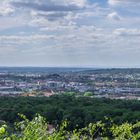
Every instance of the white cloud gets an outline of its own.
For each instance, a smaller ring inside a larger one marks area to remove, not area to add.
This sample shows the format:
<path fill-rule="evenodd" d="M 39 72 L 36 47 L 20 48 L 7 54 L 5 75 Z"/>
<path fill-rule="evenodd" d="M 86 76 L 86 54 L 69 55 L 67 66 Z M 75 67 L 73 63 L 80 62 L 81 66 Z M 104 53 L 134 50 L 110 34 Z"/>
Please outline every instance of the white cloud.
<path fill-rule="evenodd" d="M 35 35 L 30 35 L 26 36 L 28 35 L 24 36 L 14 35 L 8 36 L 10 35 L 4 36 L 0 36 L 0 46 L 2 43 L 13 42 L 11 43 L 16 43 L 16 42 L 20 44 L 24 43 L 28 43 L 36 41 L 37 43 L 38 41 L 41 42 L 43 40 L 48 41 L 46 40 L 53 39 L 54 39 L 54 36 L 50 35 L 43 35 L 37 34 Z"/>
<path fill-rule="evenodd" d="M 51 1 L 57 4 L 64 3 L 62 4 L 69 5 L 76 5 L 81 7 L 85 7 L 87 4 L 88 3 L 87 0 L 53 0 Z"/>
<path fill-rule="evenodd" d="M 111 5 L 119 5 L 125 6 L 127 4 L 134 4 L 135 5 L 140 4 L 140 1 L 138 0 L 108 0 L 108 3 Z M 122 5 L 122 4 L 123 4 L 124 5 Z"/>
<path fill-rule="evenodd" d="M 11 6 L 9 2 L 11 1 L 9 0 L 10 1 L 6 0 L 2 0 L 4 1 L 0 1 L 0 16 L 7 16 L 14 13 L 15 11 L 13 7 Z"/>
<path fill-rule="evenodd" d="M 54 47 L 58 46 L 62 46 L 64 48 L 71 48 L 76 49 L 76 47 L 80 49 L 77 49 L 80 51 L 81 48 L 89 48 L 93 46 L 98 43 L 98 44 L 102 44 L 104 41 L 109 36 L 104 36 L 104 34 L 105 34 L 103 30 L 94 26 L 83 26 L 79 27 L 75 25 L 69 27 L 67 26 L 60 26 L 56 28 L 55 27 L 51 29 L 52 28 L 41 28 L 41 31 L 47 32 L 47 31 L 51 32 L 50 31 L 58 33 L 61 31 L 61 34 L 57 35 L 47 35 L 43 34 L 27 35 L 6 35 L 0 36 L 0 47 L 5 46 L 9 47 L 9 44 L 16 47 L 23 48 L 20 46 L 27 46 L 32 49 L 33 46 L 47 46 L 46 49 L 47 50 L 49 46 L 54 46 Z M 79 43 L 80 41 L 80 45 Z M 74 43 L 71 43 L 72 42 Z M 53 48 L 52 49 L 53 51 Z"/>
<path fill-rule="evenodd" d="M 8 17 L 10 16 L 6 17 L 8 16 L 4 17 L 0 17 L 1 18 L 0 21 L 0 31 L 2 31 L 8 29 L 14 28 L 22 26 L 27 25 L 29 21 L 28 20 L 24 18 L 23 20 L 22 16 L 22 15 L 18 17 L 13 16 L 15 17 Z"/>
<path fill-rule="evenodd" d="M 119 29 L 115 29 L 113 33 L 116 35 L 123 36 L 135 36 L 133 37 L 139 36 L 140 38 L 140 29 L 133 29 L 121 28 L 117 28 Z"/>
<path fill-rule="evenodd" d="M 133 8 L 127 7 L 123 8 L 123 6 L 130 4 L 129 6 L 134 5 L 138 5 L 140 2 L 140 0 L 107 0 L 109 6 L 105 5 L 100 1 L 96 1 L 97 3 L 92 2 L 88 3 L 88 0 L 4 0 L 0 2 L 0 52 L 3 56 L 0 55 L 0 63 L 3 64 L 5 60 L 9 64 L 19 62 L 18 65 L 23 61 L 28 64 L 29 59 L 32 65 L 33 61 L 37 65 L 41 63 L 47 65 L 47 63 L 52 64 L 58 64 L 62 62 L 66 64 L 75 64 L 75 60 L 77 60 L 77 64 L 83 64 L 82 62 L 93 64 L 104 64 L 101 62 L 106 62 L 107 64 L 117 62 L 118 65 L 120 60 L 125 56 L 128 57 L 131 52 L 138 53 L 134 50 L 140 50 L 139 43 L 140 45 L 140 32 L 139 28 L 140 26 L 139 11 L 139 7 L 136 8 L 132 7 Z M 9 55 L 11 58 L 15 57 L 13 62 L 10 58 L 8 61 Z M 118 61 L 111 58 L 115 57 Z M 18 57 L 22 60 L 20 63 Z M 119 56 L 118 58 L 114 56 Z"/>
<path fill-rule="evenodd" d="M 117 12 L 111 12 L 113 13 L 109 13 L 107 17 L 110 19 L 112 19 L 118 21 L 122 19 L 118 14 Z"/>

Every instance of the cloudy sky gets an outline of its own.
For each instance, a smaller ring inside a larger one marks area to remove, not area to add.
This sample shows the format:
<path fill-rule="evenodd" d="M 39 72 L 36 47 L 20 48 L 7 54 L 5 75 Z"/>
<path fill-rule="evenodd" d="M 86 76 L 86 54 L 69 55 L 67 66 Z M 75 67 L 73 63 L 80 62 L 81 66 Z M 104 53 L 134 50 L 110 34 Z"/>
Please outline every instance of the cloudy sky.
<path fill-rule="evenodd" d="M 0 66 L 64 66 L 69 67 L 71 66 L 78 67 L 140 67 L 140 0 L 1 0 L 0 3 Z"/>

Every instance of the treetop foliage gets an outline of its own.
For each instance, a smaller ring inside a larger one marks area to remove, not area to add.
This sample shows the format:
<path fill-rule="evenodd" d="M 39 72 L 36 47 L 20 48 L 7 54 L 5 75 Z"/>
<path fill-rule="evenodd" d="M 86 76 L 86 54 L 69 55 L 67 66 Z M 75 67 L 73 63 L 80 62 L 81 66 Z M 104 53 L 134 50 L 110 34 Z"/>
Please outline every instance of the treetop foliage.
<path fill-rule="evenodd" d="M 136 124 L 129 123 L 127 122 L 120 125 L 114 124 L 110 119 L 106 119 L 106 124 L 101 121 L 99 121 L 95 123 L 91 123 L 85 127 L 80 129 L 75 129 L 71 131 L 67 130 L 68 123 L 67 121 L 63 121 L 62 123 L 52 130 L 48 130 L 48 124 L 44 118 L 38 114 L 30 121 L 24 115 L 20 115 L 21 119 L 23 120 L 19 122 L 15 122 L 15 123 L 14 131 L 10 134 L 7 129 L 9 127 L 3 124 L 0 128 L 0 140 L 93 140 L 99 138 L 102 140 L 136 140 L 140 139 L 140 122 L 134 123 Z"/>

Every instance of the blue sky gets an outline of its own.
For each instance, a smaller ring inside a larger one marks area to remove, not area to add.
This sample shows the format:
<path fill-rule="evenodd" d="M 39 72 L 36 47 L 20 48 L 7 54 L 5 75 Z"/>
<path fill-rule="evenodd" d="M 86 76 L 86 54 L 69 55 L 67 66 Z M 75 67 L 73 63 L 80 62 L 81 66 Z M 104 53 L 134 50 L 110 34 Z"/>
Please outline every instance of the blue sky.
<path fill-rule="evenodd" d="M 71 66 L 76 67 L 140 67 L 140 0 L 2 0 L 0 3 L 0 66 L 64 66 L 69 67 Z"/>

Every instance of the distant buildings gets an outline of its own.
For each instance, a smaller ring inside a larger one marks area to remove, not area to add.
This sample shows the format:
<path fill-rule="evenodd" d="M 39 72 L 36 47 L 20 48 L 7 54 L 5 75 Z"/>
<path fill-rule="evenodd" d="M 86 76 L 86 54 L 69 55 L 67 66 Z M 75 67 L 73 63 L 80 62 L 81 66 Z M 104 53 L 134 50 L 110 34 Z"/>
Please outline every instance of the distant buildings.
<path fill-rule="evenodd" d="M 74 92 L 81 93 L 82 96 L 84 92 L 92 92 L 95 96 L 99 97 L 116 98 L 128 98 L 132 99 L 134 98 L 138 99 L 140 95 L 140 72 L 137 71 L 132 73 L 128 71 L 124 72 L 123 70 L 109 70 L 111 71 L 105 70 L 94 70 L 96 71 L 72 72 L 62 72 L 58 74 L 59 73 L 50 73 L 52 74 L 37 72 L 39 73 L 30 72 L 26 72 L 22 73 L 14 72 L 10 73 L 6 72 L 1 72 L 0 75 L 0 96 L 5 96 L 3 95 L 10 96 L 21 96 L 22 94 L 30 96 L 50 96 L 56 93 Z M 39 93 L 37 94 L 32 94 L 34 93 Z"/>

